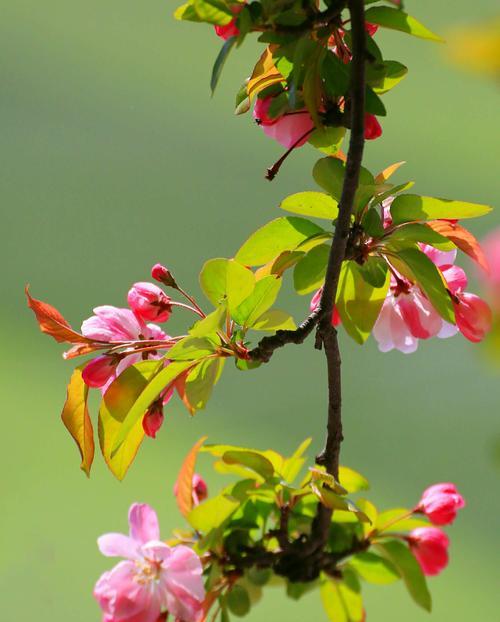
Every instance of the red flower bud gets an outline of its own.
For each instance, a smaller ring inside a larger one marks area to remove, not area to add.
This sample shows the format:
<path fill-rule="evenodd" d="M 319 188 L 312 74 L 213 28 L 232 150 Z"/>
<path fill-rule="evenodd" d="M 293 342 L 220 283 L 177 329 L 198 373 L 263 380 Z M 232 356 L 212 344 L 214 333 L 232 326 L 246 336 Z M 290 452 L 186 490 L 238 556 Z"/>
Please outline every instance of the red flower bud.
<path fill-rule="evenodd" d="M 92 388 L 99 388 L 105 385 L 115 372 L 116 370 L 117 361 L 115 357 L 105 355 L 101 355 L 91 360 L 84 368 L 82 372 L 82 378 L 86 385 Z"/>
<path fill-rule="evenodd" d="M 156 434 L 161 427 L 164 421 L 163 408 L 162 400 L 160 399 L 153 403 L 148 410 L 144 416 L 142 422 L 143 429 L 146 435 L 152 438 L 156 438 Z"/>
<path fill-rule="evenodd" d="M 176 282 L 171 272 L 166 267 L 159 263 L 157 263 L 152 267 L 151 272 L 151 276 L 156 280 L 162 283 L 167 286 L 176 288 L 177 286 Z"/>
<path fill-rule="evenodd" d="M 169 318 L 172 310 L 171 303 L 171 299 L 157 286 L 151 283 L 145 282 L 140 282 L 134 284 L 128 293 L 128 302 L 130 307 L 136 316 L 145 321 L 166 322 Z"/>
<path fill-rule="evenodd" d="M 217 35 L 224 40 L 226 40 L 232 37 L 239 35 L 240 31 L 236 24 L 237 19 L 235 16 L 228 24 L 224 25 L 215 25 L 215 31 Z M 241 4 L 242 5 L 236 6 L 231 8 L 232 13 L 236 16 L 241 12 L 245 5 Z"/>
<path fill-rule="evenodd" d="M 382 128 L 377 119 L 373 114 L 367 113 L 365 115 L 365 132 L 364 136 L 366 140 L 373 140 L 379 138 L 382 134 Z"/>
<path fill-rule="evenodd" d="M 457 327 L 467 339 L 473 342 L 480 342 L 490 330 L 492 325 L 492 313 L 490 308 L 486 302 L 474 294 L 465 292 L 455 294 L 454 307 Z"/>
<path fill-rule="evenodd" d="M 454 484 L 448 483 L 443 483 L 431 486 L 424 491 L 418 506 L 418 511 L 423 512 L 434 525 L 447 525 L 452 523 L 456 517 L 457 511 L 465 506 L 465 500 L 458 492 Z"/>
<path fill-rule="evenodd" d="M 378 25 L 367 22 L 365 22 L 365 29 L 366 31 L 370 36 L 374 36 L 378 29 Z"/>
<path fill-rule="evenodd" d="M 449 540 L 446 534 L 438 528 L 432 527 L 422 527 L 414 530 L 410 533 L 409 540 L 411 550 L 417 559 L 425 575 L 430 576 L 439 574 L 448 564 L 448 552 Z"/>

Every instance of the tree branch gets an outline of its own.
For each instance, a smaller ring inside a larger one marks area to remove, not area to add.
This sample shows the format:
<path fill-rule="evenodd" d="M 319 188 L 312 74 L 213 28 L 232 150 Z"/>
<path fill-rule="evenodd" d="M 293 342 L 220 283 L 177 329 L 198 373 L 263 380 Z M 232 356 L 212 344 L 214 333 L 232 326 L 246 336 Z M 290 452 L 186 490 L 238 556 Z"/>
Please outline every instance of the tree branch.
<path fill-rule="evenodd" d="M 319 304 L 317 336 L 324 346 L 327 361 L 328 379 L 328 411 L 327 434 L 325 446 L 317 458 L 317 463 L 322 465 L 338 480 L 340 448 L 343 439 L 341 409 L 341 360 L 336 329 L 330 324 L 337 293 L 340 271 L 345 255 L 356 191 L 358 186 L 364 147 L 365 85 L 365 57 L 366 53 L 364 7 L 363 0 L 349 0 L 348 6 L 351 17 L 352 31 L 352 51 L 350 92 L 351 100 L 351 134 L 344 182 L 339 207 L 339 212 L 329 257 L 322 296 Z M 311 539 L 322 547 L 327 537 L 332 511 L 324 506 L 319 505 Z"/>

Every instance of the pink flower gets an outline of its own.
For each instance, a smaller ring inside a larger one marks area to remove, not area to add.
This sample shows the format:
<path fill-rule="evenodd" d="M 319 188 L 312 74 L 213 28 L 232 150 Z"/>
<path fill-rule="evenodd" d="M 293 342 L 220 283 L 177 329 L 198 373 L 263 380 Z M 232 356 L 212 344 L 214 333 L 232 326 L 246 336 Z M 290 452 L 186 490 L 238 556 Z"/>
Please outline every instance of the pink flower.
<path fill-rule="evenodd" d="M 164 610 L 183 622 L 197 622 L 202 614 L 202 604 L 205 594 L 202 577 L 202 566 L 199 557 L 189 548 L 185 546 L 170 547 L 161 541 L 157 516 L 154 510 L 146 504 L 132 504 L 129 513 L 130 536 L 112 532 L 98 538 L 98 547 L 103 555 L 111 557 L 123 557 L 127 560 L 119 563 L 110 571 L 103 574 L 97 582 L 94 589 L 94 596 L 103 611 L 103 622 L 156 622 Z"/>
<path fill-rule="evenodd" d="M 237 26 L 237 17 L 235 17 L 227 24 L 222 26 L 220 25 L 215 25 L 215 31 L 217 35 L 224 40 L 228 39 L 235 36 L 238 36 L 240 32 Z M 231 8 L 231 12 L 236 16 L 241 12 L 245 5 L 241 4 L 242 5 L 237 5 Z"/>
<path fill-rule="evenodd" d="M 128 293 L 127 299 L 130 307 L 137 317 L 144 321 L 148 321 L 166 322 L 169 318 L 172 310 L 171 299 L 157 285 L 147 282 L 139 282 L 134 284 Z"/>
<path fill-rule="evenodd" d="M 436 527 L 423 527 L 413 530 L 410 534 L 409 539 L 410 547 L 421 567 L 424 574 L 428 576 L 433 576 L 438 574 L 448 565 L 448 552 L 449 540 L 446 534 Z"/>
<path fill-rule="evenodd" d="M 475 343 L 482 341 L 491 329 L 493 318 L 490 308 L 486 302 L 474 294 L 470 294 L 466 292 L 457 292 L 453 301 L 453 305 L 455 308 L 455 317 L 459 330 L 466 339 Z"/>
<path fill-rule="evenodd" d="M 482 246 L 487 258 L 490 269 L 490 273 L 485 278 L 486 283 L 490 286 L 492 286 L 498 298 L 500 298 L 500 229 L 497 229 L 488 235 L 482 242 Z"/>
<path fill-rule="evenodd" d="M 310 115 L 306 109 L 282 114 L 276 118 L 270 117 L 269 110 L 273 97 L 268 97 L 263 99 L 257 99 L 254 108 L 253 115 L 255 120 L 263 129 L 265 134 L 274 139 L 288 149 L 293 147 L 297 148 L 305 144 L 314 127 L 314 124 Z"/>
<path fill-rule="evenodd" d="M 446 525 L 450 524 L 455 520 L 458 510 L 465 506 L 465 500 L 458 492 L 454 484 L 450 483 L 442 483 L 431 486 L 424 491 L 416 511 L 423 512 L 434 525 Z"/>
<path fill-rule="evenodd" d="M 376 117 L 373 114 L 367 113 L 365 115 L 365 129 L 364 136 L 366 140 L 373 140 L 379 138 L 382 134 L 382 128 Z"/>
<path fill-rule="evenodd" d="M 81 333 L 88 338 L 111 343 L 127 342 L 143 340 L 150 340 L 167 341 L 171 338 L 156 325 L 151 323 L 146 324 L 136 317 L 130 309 L 119 308 L 109 305 L 94 308 L 94 315 L 82 322 Z M 113 368 L 110 361 L 104 361 L 102 356 L 97 357 L 88 363 L 82 375 L 85 382 L 92 387 L 100 386 L 103 394 L 114 379 L 120 375 L 126 368 L 142 360 L 142 355 L 138 353 L 124 356 Z M 160 355 L 153 352 L 146 355 L 152 359 L 160 358 Z M 103 384 L 98 384 L 107 376 Z M 171 391 L 167 397 L 171 397 Z"/>
<path fill-rule="evenodd" d="M 171 287 L 175 287 L 176 285 L 175 279 L 169 269 L 163 265 L 158 263 L 152 267 L 151 272 L 151 276 L 156 280 L 162 283 L 167 286 Z"/>
<path fill-rule="evenodd" d="M 321 298 L 323 290 L 322 286 L 314 295 L 310 303 L 310 311 L 313 312 L 318 308 Z M 341 319 L 338 311 L 336 306 L 334 306 L 331 321 L 332 326 L 337 326 L 341 324 Z"/>

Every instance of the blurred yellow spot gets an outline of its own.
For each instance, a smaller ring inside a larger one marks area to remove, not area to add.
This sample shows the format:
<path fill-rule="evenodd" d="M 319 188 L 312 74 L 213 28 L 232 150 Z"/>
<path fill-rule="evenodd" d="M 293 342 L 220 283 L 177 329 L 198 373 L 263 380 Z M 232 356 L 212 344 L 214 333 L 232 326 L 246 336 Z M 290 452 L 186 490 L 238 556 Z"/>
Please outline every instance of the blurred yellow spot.
<path fill-rule="evenodd" d="M 500 79 L 500 16 L 495 16 L 487 21 L 457 28 L 450 31 L 447 38 L 448 42 L 447 53 L 452 62 L 468 70 Z"/>

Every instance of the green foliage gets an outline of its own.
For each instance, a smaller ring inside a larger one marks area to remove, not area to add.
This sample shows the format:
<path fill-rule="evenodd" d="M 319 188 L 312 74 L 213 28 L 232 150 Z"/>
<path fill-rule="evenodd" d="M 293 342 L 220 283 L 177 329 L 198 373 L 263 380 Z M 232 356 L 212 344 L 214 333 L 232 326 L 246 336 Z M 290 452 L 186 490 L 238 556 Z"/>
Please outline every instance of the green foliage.
<path fill-rule="evenodd" d="M 485 215 L 491 211 L 491 207 L 484 205 L 438 198 L 413 195 L 408 194 L 396 197 L 391 206 L 391 213 L 394 224 L 412 221 L 442 219 L 457 219 L 472 218 Z"/>
<path fill-rule="evenodd" d="M 288 196 L 280 205 L 281 208 L 290 212 L 306 216 L 330 220 L 332 221 L 336 219 L 338 215 L 338 202 L 329 195 L 319 192 L 311 192 L 302 192 Z"/>
<path fill-rule="evenodd" d="M 365 12 L 365 18 L 367 22 L 379 25 L 383 27 L 396 30 L 421 38 L 440 42 L 444 41 L 440 37 L 432 32 L 417 20 L 400 9 L 379 6 L 370 8 Z"/>

